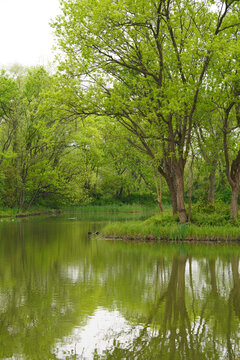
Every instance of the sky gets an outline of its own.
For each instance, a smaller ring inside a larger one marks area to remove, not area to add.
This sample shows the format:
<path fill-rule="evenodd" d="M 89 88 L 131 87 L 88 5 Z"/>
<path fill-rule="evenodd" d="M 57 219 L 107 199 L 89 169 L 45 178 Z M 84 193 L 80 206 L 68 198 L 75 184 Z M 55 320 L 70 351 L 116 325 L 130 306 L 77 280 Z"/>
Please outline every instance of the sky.
<path fill-rule="evenodd" d="M 0 67 L 7 67 L 16 64 L 27 66 L 46 65 L 54 59 L 52 48 L 54 44 L 54 38 L 52 29 L 49 25 L 49 21 L 53 18 L 60 12 L 59 7 L 59 0 L 0 0 Z"/>

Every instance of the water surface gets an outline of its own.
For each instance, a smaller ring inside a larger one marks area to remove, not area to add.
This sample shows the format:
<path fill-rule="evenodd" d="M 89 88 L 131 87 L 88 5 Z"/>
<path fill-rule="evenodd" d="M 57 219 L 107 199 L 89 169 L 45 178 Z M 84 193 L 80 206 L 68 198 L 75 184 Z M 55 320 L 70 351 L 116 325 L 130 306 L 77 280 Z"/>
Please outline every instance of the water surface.
<path fill-rule="evenodd" d="M 240 250 L 239 246 L 207 245 L 190 246 L 181 244 L 162 245 L 154 244 L 114 242 L 88 236 L 88 232 L 101 231 L 104 221 L 83 220 L 83 216 L 74 215 L 4 221 L 0 222 L 0 359 L 168 359 L 227 359 L 231 360 L 240 358 L 240 291 L 239 260 Z"/>

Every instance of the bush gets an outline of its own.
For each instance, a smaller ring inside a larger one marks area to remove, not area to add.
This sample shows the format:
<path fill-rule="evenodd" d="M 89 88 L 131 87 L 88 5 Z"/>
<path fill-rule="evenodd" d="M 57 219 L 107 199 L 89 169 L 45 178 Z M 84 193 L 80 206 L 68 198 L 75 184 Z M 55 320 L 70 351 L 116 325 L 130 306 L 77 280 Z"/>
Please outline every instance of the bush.
<path fill-rule="evenodd" d="M 214 226 L 219 225 L 226 225 L 230 220 L 230 216 L 229 205 L 221 201 L 218 201 L 214 203 L 210 203 L 203 200 L 202 200 L 192 206 L 192 214 L 191 221 L 196 224 L 199 225 L 210 225 Z"/>
<path fill-rule="evenodd" d="M 160 213 L 146 220 L 145 223 L 147 225 L 163 225 L 161 226 L 176 224 L 179 222 L 179 218 L 177 214 L 175 215 L 165 212 L 161 213 Z"/>

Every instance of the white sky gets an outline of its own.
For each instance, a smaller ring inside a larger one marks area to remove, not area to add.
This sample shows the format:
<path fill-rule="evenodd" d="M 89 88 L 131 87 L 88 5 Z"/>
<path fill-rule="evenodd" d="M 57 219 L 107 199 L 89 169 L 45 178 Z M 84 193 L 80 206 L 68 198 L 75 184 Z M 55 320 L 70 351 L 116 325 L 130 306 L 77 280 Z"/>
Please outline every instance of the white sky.
<path fill-rule="evenodd" d="M 25 66 L 40 65 L 46 65 L 54 59 L 52 48 L 54 43 L 53 39 L 52 30 L 48 22 L 59 13 L 59 0 L 0 0 L 0 67 L 5 67 L 17 63 Z"/>

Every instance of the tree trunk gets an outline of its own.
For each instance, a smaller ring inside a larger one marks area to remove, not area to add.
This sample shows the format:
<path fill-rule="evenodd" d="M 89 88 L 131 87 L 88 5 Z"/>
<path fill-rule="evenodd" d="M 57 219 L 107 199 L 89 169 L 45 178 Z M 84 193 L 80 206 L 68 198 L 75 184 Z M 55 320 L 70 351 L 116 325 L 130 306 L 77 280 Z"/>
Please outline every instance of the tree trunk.
<path fill-rule="evenodd" d="M 155 186 L 157 194 L 157 200 L 160 210 L 160 212 L 163 212 L 162 203 L 162 177 L 160 173 L 159 175 L 159 179 L 160 181 L 158 185 L 158 181 L 156 171 L 154 167 L 154 176 Z"/>
<path fill-rule="evenodd" d="M 122 195 L 123 191 L 123 186 L 121 185 L 120 189 L 117 191 L 116 196 L 119 200 L 120 199 Z"/>
<path fill-rule="evenodd" d="M 29 203 L 28 202 L 27 210 L 27 212 L 30 208 L 33 202 L 36 198 L 40 190 L 40 188 L 38 188 L 34 193 Z"/>
<path fill-rule="evenodd" d="M 239 187 L 239 183 L 235 183 L 234 186 L 231 187 L 232 191 L 232 196 L 230 206 L 230 213 L 232 218 L 235 219 L 238 217 L 238 201 Z"/>
<path fill-rule="evenodd" d="M 188 222 L 192 221 L 191 220 L 191 214 L 192 198 L 192 193 L 193 177 L 193 164 L 194 158 L 192 155 L 192 158 L 190 166 L 190 176 L 189 183 L 188 200 Z"/>
<path fill-rule="evenodd" d="M 176 172 L 176 176 L 175 180 L 176 184 L 176 188 L 177 206 L 177 210 L 179 218 L 179 222 L 182 223 L 188 222 L 187 221 L 187 217 L 184 200 L 184 182 L 183 175 L 178 169 Z"/>
<path fill-rule="evenodd" d="M 192 202 L 192 184 L 190 184 L 188 195 L 188 222 L 192 221 L 191 220 L 191 216 Z"/>
<path fill-rule="evenodd" d="M 208 200 L 210 203 L 214 203 L 215 199 L 215 181 L 216 169 L 213 169 L 210 174 L 209 179 L 209 185 Z"/>
<path fill-rule="evenodd" d="M 172 204 L 172 209 L 173 215 L 177 214 L 177 200 L 176 193 L 175 189 L 174 182 L 170 177 L 166 177 L 165 179 L 167 183 L 169 190 L 170 195 Z"/>

